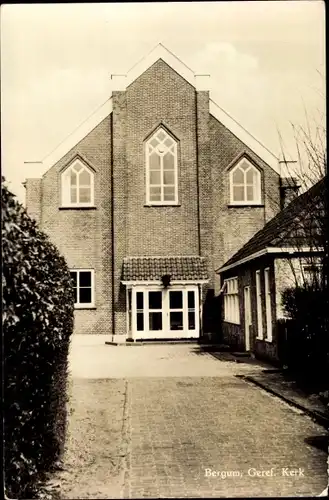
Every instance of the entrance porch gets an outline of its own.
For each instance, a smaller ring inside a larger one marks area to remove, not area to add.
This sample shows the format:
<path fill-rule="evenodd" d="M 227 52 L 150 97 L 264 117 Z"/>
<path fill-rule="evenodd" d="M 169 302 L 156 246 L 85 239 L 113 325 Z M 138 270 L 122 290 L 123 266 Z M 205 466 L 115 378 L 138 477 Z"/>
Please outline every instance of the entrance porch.
<path fill-rule="evenodd" d="M 197 339 L 200 335 L 200 327 L 202 311 L 202 284 L 207 283 L 205 259 L 198 256 L 187 257 L 132 257 L 124 259 L 122 283 L 126 286 L 126 322 L 127 326 L 126 337 L 127 341 L 150 340 Z"/>

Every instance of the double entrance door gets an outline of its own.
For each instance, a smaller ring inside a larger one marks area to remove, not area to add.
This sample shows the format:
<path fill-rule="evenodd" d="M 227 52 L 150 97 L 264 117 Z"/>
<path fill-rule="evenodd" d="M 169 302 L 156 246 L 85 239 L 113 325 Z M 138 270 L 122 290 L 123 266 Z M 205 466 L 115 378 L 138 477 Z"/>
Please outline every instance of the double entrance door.
<path fill-rule="evenodd" d="M 199 293 L 197 286 L 175 287 L 171 286 L 167 289 L 162 287 L 140 287 L 136 286 L 129 290 L 129 322 L 131 334 L 134 339 L 145 338 L 153 339 L 154 338 L 194 338 L 199 337 Z"/>

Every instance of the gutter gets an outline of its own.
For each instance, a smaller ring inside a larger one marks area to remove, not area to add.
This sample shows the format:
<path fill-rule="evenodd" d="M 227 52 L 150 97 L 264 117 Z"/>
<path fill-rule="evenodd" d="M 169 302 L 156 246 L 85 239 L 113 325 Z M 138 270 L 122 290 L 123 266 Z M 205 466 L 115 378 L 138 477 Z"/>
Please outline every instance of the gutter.
<path fill-rule="evenodd" d="M 302 247 L 298 248 L 294 247 L 268 247 L 263 249 L 237 261 L 233 263 L 215 270 L 215 273 L 220 274 L 235 267 L 239 266 L 249 261 L 257 258 L 267 254 L 278 254 L 287 253 L 290 255 L 304 253 L 323 252 L 323 248 Z"/>

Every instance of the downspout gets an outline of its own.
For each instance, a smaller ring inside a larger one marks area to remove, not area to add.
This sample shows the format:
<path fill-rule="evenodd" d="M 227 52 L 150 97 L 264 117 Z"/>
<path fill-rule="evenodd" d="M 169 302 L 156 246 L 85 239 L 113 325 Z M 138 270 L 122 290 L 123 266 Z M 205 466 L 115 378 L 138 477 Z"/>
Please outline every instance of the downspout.
<path fill-rule="evenodd" d="M 197 96 L 197 92 L 195 89 L 195 116 L 196 124 L 195 128 L 196 132 L 196 157 L 197 179 L 197 207 L 198 229 L 198 253 L 200 257 L 201 255 L 201 226 L 200 203 L 200 191 L 199 168 L 199 163 L 198 140 L 198 109 Z M 203 286 L 201 285 L 200 289 Z"/>
<path fill-rule="evenodd" d="M 114 108 L 112 111 L 110 137 L 111 135 L 111 264 L 112 298 L 112 342 L 114 341 L 115 329 L 115 294 L 114 281 L 115 277 L 114 272 L 114 263 L 115 265 L 114 256 L 114 188 L 113 183 L 114 185 L 113 178 L 114 180 L 113 171 L 113 163 L 114 165 L 113 156 L 113 139 L 114 117 Z"/>
<path fill-rule="evenodd" d="M 197 92 L 195 89 L 195 120 L 196 126 L 195 124 L 196 140 L 196 158 L 197 180 L 197 208 L 198 230 L 198 253 L 201 257 L 201 224 L 200 201 L 200 184 L 199 161 L 199 154 L 198 145 L 199 147 L 198 138 L 198 111 Z M 199 340 L 202 336 L 203 332 L 202 324 L 203 326 L 203 285 L 199 283 Z"/>

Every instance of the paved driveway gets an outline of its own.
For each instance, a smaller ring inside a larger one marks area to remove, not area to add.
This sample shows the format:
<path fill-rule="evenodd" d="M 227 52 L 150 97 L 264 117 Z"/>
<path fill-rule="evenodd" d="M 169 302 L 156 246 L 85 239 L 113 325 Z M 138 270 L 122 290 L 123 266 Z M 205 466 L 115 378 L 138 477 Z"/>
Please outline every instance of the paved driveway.
<path fill-rule="evenodd" d="M 254 365 L 221 361 L 189 345 L 123 347 L 105 346 L 103 342 L 73 340 L 70 362 L 72 376 L 71 395 L 71 413 L 66 463 L 67 470 L 61 476 L 63 498 L 79 498 L 206 497 L 316 496 L 327 486 L 326 453 L 308 443 L 324 434 L 324 429 L 312 422 L 309 418 L 235 375 L 263 369 Z"/>
<path fill-rule="evenodd" d="M 105 345 L 103 336 L 75 335 L 71 344 L 70 369 L 73 377 L 90 379 L 109 378 L 162 377 L 200 377 L 217 376 L 221 377 L 232 376 L 236 374 L 245 374 L 263 369 L 261 365 L 249 365 L 244 363 L 238 364 L 227 361 L 218 362 L 216 358 L 201 351 L 198 345 L 179 344 L 159 345 L 117 346 Z"/>

